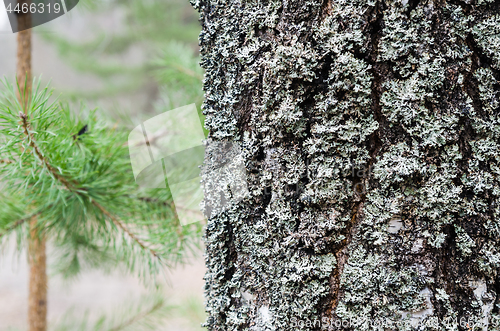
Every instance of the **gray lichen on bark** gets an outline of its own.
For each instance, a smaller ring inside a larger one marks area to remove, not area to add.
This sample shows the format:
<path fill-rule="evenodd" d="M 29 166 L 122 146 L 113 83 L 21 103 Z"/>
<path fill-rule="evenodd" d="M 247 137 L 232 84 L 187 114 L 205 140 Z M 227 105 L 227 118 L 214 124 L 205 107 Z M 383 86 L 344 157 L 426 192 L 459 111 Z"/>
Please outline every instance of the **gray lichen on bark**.
<path fill-rule="evenodd" d="M 472 328 L 499 331 L 500 289 L 500 114 L 500 2 L 488 0 L 447 1 L 389 0 L 292 1 L 256 0 L 192 0 L 193 6 L 201 12 L 202 32 L 200 36 L 205 95 L 204 110 L 210 141 L 228 140 L 240 143 L 248 177 L 249 196 L 208 220 L 205 237 L 207 273 L 205 277 L 209 330 L 317 330 L 322 329 L 367 330 L 468 330 Z M 208 143 L 205 163 L 209 165 L 214 152 Z M 372 325 L 360 321 L 389 323 L 403 320 L 409 323 Z M 335 321 L 351 321 L 337 328 Z"/>

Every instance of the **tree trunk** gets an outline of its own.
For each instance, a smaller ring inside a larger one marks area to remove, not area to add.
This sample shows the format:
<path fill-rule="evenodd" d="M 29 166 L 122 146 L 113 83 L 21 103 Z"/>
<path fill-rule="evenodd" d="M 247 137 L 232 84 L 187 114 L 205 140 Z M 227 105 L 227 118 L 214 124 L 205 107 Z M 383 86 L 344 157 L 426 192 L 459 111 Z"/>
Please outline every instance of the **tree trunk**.
<path fill-rule="evenodd" d="M 46 263 L 46 246 L 45 239 L 36 226 L 37 224 L 37 219 L 33 218 L 30 222 L 30 229 L 29 248 L 28 252 L 30 269 L 29 287 L 28 318 L 29 331 L 47 331 L 47 286 Z"/>
<path fill-rule="evenodd" d="M 37 219 L 35 217 L 30 220 L 29 229 L 29 237 L 28 260 L 30 267 L 28 309 L 28 321 L 29 331 L 46 331 L 47 327 L 47 286 L 46 263 L 46 245 L 43 233 L 37 226 Z M 20 87 L 19 94 L 19 100 L 24 109 L 27 114 L 32 85 L 31 60 L 31 15 L 28 13 L 18 15 L 18 33 L 17 62 L 17 81 Z M 30 4 L 30 1 L 19 0 L 20 6 L 24 3 Z"/>
<path fill-rule="evenodd" d="M 459 1 L 295 0 L 236 0 L 214 1 L 194 0 L 193 5 L 201 12 L 201 63 L 206 71 L 204 112 L 210 133 L 205 163 L 213 164 L 214 141 L 227 140 L 240 144 L 247 175 L 248 194 L 245 199 L 228 204 L 223 212 L 210 217 L 206 229 L 206 293 L 209 330 L 499 330 L 500 288 L 500 108 L 500 1 L 486 0 Z M 205 173 L 203 182 L 214 181 L 215 173 Z"/>
<path fill-rule="evenodd" d="M 19 14 L 17 17 L 18 30 L 19 30 L 17 37 L 17 80 L 20 87 L 20 93 L 19 97 L 22 104 L 26 111 L 27 102 L 30 94 L 32 81 L 31 64 L 31 47 L 32 49 L 31 40 L 31 16 L 29 12 L 25 14 Z M 30 0 L 17 0 L 21 8 L 23 3 L 31 4 Z"/>

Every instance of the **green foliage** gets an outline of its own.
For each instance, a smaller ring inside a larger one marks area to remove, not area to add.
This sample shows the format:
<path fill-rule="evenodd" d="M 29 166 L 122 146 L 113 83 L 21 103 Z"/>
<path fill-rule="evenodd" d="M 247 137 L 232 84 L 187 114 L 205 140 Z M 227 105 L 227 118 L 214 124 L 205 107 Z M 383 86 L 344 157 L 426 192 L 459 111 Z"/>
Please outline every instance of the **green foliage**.
<path fill-rule="evenodd" d="M 101 87 L 88 91 L 65 91 L 65 97 L 74 100 L 84 97 L 93 100 L 131 97 L 132 93 L 149 91 L 156 100 L 158 89 L 168 88 L 168 107 L 173 104 L 177 107 L 195 102 L 200 106 L 202 95 L 201 84 L 202 72 L 198 65 L 199 59 L 196 53 L 199 30 L 198 16 L 186 0 L 153 0 L 149 1 L 117 0 L 106 1 L 88 0 L 82 2 L 82 8 L 94 15 L 109 15 L 120 13 L 121 21 L 117 23 L 119 28 L 111 30 L 101 27 L 94 29 L 90 28 L 90 37 L 77 41 L 57 34 L 43 34 L 44 39 L 53 44 L 64 61 L 78 71 L 93 75 L 103 83 Z"/>
<path fill-rule="evenodd" d="M 80 311 L 74 307 L 70 308 L 61 319 L 52 324 L 48 329 L 52 331 L 140 331 L 164 329 L 165 325 L 165 321 L 174 316 L 182 317 L 190 322 L 188 326 L 190 330 L 202 330 L 200 325 L 204 318 L 204 308 L 201 302 L 197 298 L 189 297 L 183 301 L 178 305 L 170 304 L 164 299 L 164 295 L 160 292 L 155 293 L 141 297 L 137 302 L 114 309 L 112 313 L 103 314 L 97 317 L 92 316 L 90 311 Z"/>
<path fill-rule="evenodd" d="M 166 101 L 166 106 L 173 108 L 179 107 L 189 103 L 201 104 L 203 100 L 202 89 L 203 71 L 199 65 L 199 58 L 195 56 L 187 45 L 176 41 L 172 41 L 163 46 L 161 54 L 151 64 L 156 68 L 155 75 L 160 85 L 163 89 L 163 96 Z"/>
<path fill-rule="evenodd" d="M 205 312 L 205 308 L 202 301 L 195 297 L 187 297 L 176 309 L 176 314 L 184 319 L 189 321 L 192 327 L 191 330 L 205 330 L 201 325 L 206 318 Z"/>
<path fill-rule="evenodd" d="M 94 88 L 68 90 L 62 85 L 63 94 L 57 102 L 48 89 L 38 89 L 41 107 L 30 110 L 28 118 L 36 142 L 49 164 L 69 183 L 77 183 L 69 190 L 33 152 L 25 135 L 19 132 L 19 108 L 11 86 L 7 87 L 0 105 L 0 113 L 7 118 L 9 135 L 0 133 L 0 143 L 13 140 L 9 148 L 0 150 L 0 159 L 5 158 L 16 163 L 0 164 L 0 185 L 7 187 L 6 191 L 0 190 L 12 203 L 0 206 L 0 229 L 0 243 L 16 233 L 21 244 L 25 244 L 27 223 L 31 215 L 37 215 L 40 227 L 48 234 L 50 242 L 55 248 L 55 263 L 51 269 L 67 278 L 75 278 L 83 269 L 96 268 L 108 270 L 124 265 L 131 271 L 144 276 L 154 274 L 162 266 L 172 266 L 197 251 L 202 224 L 196 223 L 181 227 L 176 218 L 169 190 L 140 190 L 134 181 L 126 143 L 130 130 L 146 117 L 178 107 L 193 103 L 201 106 L 203 70 L 198 66 L 197 42 L 199 31 L 198 16 L 186 0 L 155 0 L 145 1 L 123 0 L 81 0 L 77 8 L 85 14 L 108 18 L 118 12 L 121 20 L 112 29 L 90 24 L 83 38 L 66 37 L 62 34 L 39 34 L 53 45 L 63 61 L 82 74 L 91 75 L 99 81 Z M 204 319 L 193 317 L 203 315 L 203 307 L 193 301 L 177 309 L 176 313 L 196 323 Z M 116 123 L 103 120 L 103 113 L 75 107 L 82 99 L 97 104 L 105 101 L 106 109 Z M 21 157 L 19 141 L 27 146 L 25 157 Z M 86 124 L 88 130 L 85 134 L 74 137 Z M 70 317 L 67 330 L 81 330 L 72 326 Z M 90 331 L 94 325 L 87 323 Z M 137 330 L 132 326 L 126 330 Z"/>
<path fill-rule="evenodd" d="M 0 153 L 2 161 L 0 165 L 0 181 L 4 186 L 2 191 L 6 202 L 0 208 L 0 240 L 5 240 L 12 232 L 26 233 L 26 222 L 35 214 L 40 232 L 49 237 L 59 249 L 59 258 L 56 268 L 66 276 L 75 276 L 83 266 L 94 267 L 105 261 L 121 262 L 131 271 L 144 277 L 156 274 L 162 266 L 176 265 L 188 253 L 196 249 L 201 225 L 197 223 L 182 227 L 176 217 L 168 190 L 140 190 L 134 181 L 126 144 L 128 131 L 115 126 L 110 127 L 96 111 L 80 111 L 88 115 L 79 117 L 72 115 L 68 106 L 57 101 L 48 87 L 43 88 L 35 81 L 27 113 L 23 113 L 13 86 L 5 80 L 0 103 Z"/>
<path fill-rule="evenodd" d="M 160 294 L 156 294 L 143 297 L 138 302 L 128 306 L 123 307 L 112 314 L 106 314 L 102 315 L 93 322 L 90 321 L 88 310 L 82 314 L 78 314 L 77 310 L 71 310 L 65 314 L 64 318 L 49 329 L 56 331 L 131 331 L 156 330 L 172 312 L 175 307 L 167 304 Z"/>

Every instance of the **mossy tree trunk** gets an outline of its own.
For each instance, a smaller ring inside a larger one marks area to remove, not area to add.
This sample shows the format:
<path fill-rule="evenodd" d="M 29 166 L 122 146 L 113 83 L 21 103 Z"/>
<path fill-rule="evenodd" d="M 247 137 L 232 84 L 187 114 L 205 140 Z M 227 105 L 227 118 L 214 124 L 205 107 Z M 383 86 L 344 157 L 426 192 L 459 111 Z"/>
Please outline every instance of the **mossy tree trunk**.
<path fill-rule="evenodd" d="M 200 38 L 202 65 L 206 71 L 204 111 L 211 141 L 227 139 L 241 143 L 248 179 L 249 196 L 208 221 L 206 232 L 206 292 L 209 330 L 446 330 L 499 330 L 500 271 L 500 1 L 486 0 L 457 1 L 297 0 L 229 0 L 211 1 L 195 0 L 192 5 L 201 12 L 202 31 Z M 206 162 L 212 153 L 209 143 Z"/>
<path fill-rule="evenodd" d="M 28 261 L 30 269 L 29 280 L 28 319 L 28 325 L 29 331 L 46 331 L 47 327 L 47 290 L 46 257 L 46 244 L 43 232 L 37 225 L 37 220 L 34 216 L 29 223 L 29 234 Z M 19 85 L 19 101 L 27 114 L 32 85 L 32 62 L 31 58 L 32 50 L 31 15 L 29 13 L 18 15 L 18 27 L 19 31 L 17 37 L 17 82 Z M 25 3 L 30 4 L 31 0 L 19 0 L 20 7 Z"/>

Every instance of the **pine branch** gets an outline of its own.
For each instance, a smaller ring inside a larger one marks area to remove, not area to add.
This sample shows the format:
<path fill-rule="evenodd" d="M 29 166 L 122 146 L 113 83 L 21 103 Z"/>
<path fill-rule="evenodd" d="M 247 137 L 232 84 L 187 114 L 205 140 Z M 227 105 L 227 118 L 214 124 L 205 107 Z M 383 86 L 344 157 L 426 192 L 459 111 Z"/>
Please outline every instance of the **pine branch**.
<path fill-rule="evenodd" d="M 20 111 L 19 117 L 21 118 L 23 130 L 24 130 L 24 134 L 28 137 L 29 141 L 29 146 L 32 148 L 39 159 L 46 167 L 53 176 L 59 181 L 67 188 L 71 191 L 75 191 L 75 183 L 72 183 L 67 180 L 61 175 L 56 170 L 47 160 L 43 155 L 36 144 L 34 138 L 33 134 L 29 132 L 30 127 L 27 119 L 27 115 L 21 112 Z"/>
<path fill-rule="evenodd" d="M 21 219 L 20 219 L 7 228 L 1 233 L 0 234 L 0 238 L 1 240 L 3 236 L 9 233 L 14 230 L 28 221 L 32 218 L 37 216 L 41 214 L 41 212 L 37 212 L 30 215 L 28 216 Z"/>
<path fill-rule="evenodd" d="M 127 327 L 130 326 L 146 317 L 152 314 L 161 308 L 165 304 L 162 302 L 158 302 L 148 310 L 143 312 L 141 312 L 136 315 L 132 317 L 128 320 L 113 328 L 109 329 L 109 331 L 117 331 L 122 330 Z"/>
<path fill-rule="evenodd" d="M 140 245 L 142 249 L 147 250 L 155 257 L 159 259 L 160 259 L 160 257 L 155 250 L 152 249 L 148 247 L 133 233 L 121 222 L 98 203 L 94 200 L 92 202 L 94 206 L 96 206 L 101 212 L 112 220 L 114 224 L 127 234 L 131 239 L 133 239 L 136 243 Z"/>
<path fill-rule="evenodd" d="M 29 144 L 40 161 L 54 177 L 66 187 L 70 191 L 79 194 L 79 190 L 77 187 L 80 185 L 75 181 L 69 181 L 63 176 L 49 163 L 40 150 L 35 142 L 34 136 L 30 131 L 30 125 L 26 114 L 20 112 L 19 116 L 21 119 L 21 123 L 24 133 L 29 138 Z M 120 221 L 95 200 L 90 202 L 101 211 L 106 216 L 119 228 L 123 231 L 144 250 L 148 251 L 156 258 L 160 259 L 158 253 L 154 250 L 148 247 L 133 233 Z"/>
<path fill-rule="evenodd" d="M 6 90 L 0 99 L 0 133 L 3 142 L 0 146 L 1 159 L 13 160 L 11 163 L 0 163 L 0 177 L 10 191 L 20 193 L 19 198 L 7 192 L 10 203 L 1 203 L 0 234 L 14 226 L 24 231 L 25 225 L 15 223 L 29 213 L 40 210 L 39 222 L 59 245 L 58 250 L 64 251 L 61 271 L 75 274 L 80 271 L 80 260 L 84 261 L 86 267 L 100 266 L 110 258 L 115 262 L 125 262 L 130 271 L 139 271 L 139 275 L 155 274 L 162 267 L 168 267 L 183 261 L 184 254 L 197 252 L 200 243 L 197 239 L 202 227 L 201 223 L 186 227 L 181 225 L 176 215 L 170 190 L 139 190 L 131 172 L 128 150 L 122 145 L 129 132 L 122 126 L 113 131 L 92 112 L 84 119 L 74 118 L 64 104 L 51 100 L 52 91 L 47 88 L 41 90 L 37 84 L 32 92 L 31 111 L 27 116 L 20 115 L 20 107 L 15 97 L 14 88 L 5 81 Z M 83 129 L 86 124 L 88 132 L 77 136 Z M 28 209 L 34 202 L 37 208 L 33 210 Z"/>
<path fill-rule="evenodd" d="M 138 197 L 137 199 L 144 202 L 149 203 L 155 203 L 170 207 L 173 210 L 178 209 L 186 211 L 190 211 L 191 209 L 179 206 L 175 206 L 174 202 L 172 201 L 160 201 L 159 199 L 148 197 Z M 176 216 L 176 220 L 179 221 L 177 217 Z"/>
<path fill-rule="evenodd" d="M 180 72 L 181 72 L 187 75 L 200 80 L 203 80 L 203 75 L 198 74 L 192 70 L 189 69 L 184 67 L 177 64 L 172 64 L 172 66 Z"/>
<path fill-rule="evenodd" d="M 126 330 L 143 331 L 151 331 L 158 330 L 160 326 L 164 324 L 167 318 L 178 307 L 174 305 L 169 305 L 164 299 L 164 293 L 158 290 L 146 296 L 134 300 L 133 305 L 120 309 L 115 312 L 102 315 L 94 322 L 90 323 L 88 317 L 89 311 L 84 312 L 83 316 L 78 308 L 78 315 L 74 314 L 74 308 L 72 308 L 64 314 L 64 317 L 53 326 L 52 330 L 57 331 L 77 330 L 82 331 L 122 331 Z"/>

